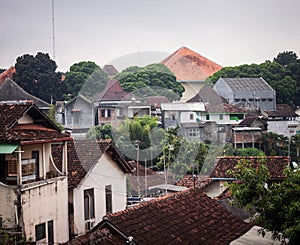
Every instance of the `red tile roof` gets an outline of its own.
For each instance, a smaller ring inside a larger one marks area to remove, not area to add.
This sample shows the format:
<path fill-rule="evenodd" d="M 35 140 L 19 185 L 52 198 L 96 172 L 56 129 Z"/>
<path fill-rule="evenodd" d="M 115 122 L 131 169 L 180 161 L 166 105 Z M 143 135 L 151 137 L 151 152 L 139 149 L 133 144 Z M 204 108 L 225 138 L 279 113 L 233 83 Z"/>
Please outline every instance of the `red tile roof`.
<path fill-rule="evenodd" d="M 92 169 L 101 157 L 105 151 L 118 165 L 126 174 L 133 171 L 132 166 L 126 161 L 115 146 L 111 140 L 102 140 L 98 141 L 90 140 L 73 140 L 68 143 L 67 157 L 68 161 L 68 185 L 73 188 L 77 186 L 89 171 L 91 169 Z M 52 145 L 52 151 L 53 159 L 57 167 L 61 170 L 62 154 L 62 145 Z"/>
<path fill-rule="evenodd" d="M 247 157 L 239 156 L 223 156 L 225 157 L 220 157 L 218 158 L 218 162 L 214 169 L 210 175 L 211 178 L 231 178 L 234 176 L 229 175 L 227 171 L 230 170 L 234 169 L 235 165 L 240 161 L 244 159 L 245 160 L 249 160 L 254 168 L 261 164 L 261 160 L 266 159 L 266 163 L 265 163 L 269 171 L 270 177 L 271 179 L 276 180 L 284 179 L 285 177 L 284 173 L 283 172 L 285 168 L 289 165 L 290 159 L 289 157 L 285 156 L 265 156 L 267 157 L 259 156 L 251 156 Z"/>
<path fill-rule="evenodd" d="M 216 201 L 210 198 L 198 188 L 190 188 L 190 189 L 142 203 L 132 208 L 109 215 L 101 222 L 86 236 L 90 236 L 95 233 L 100 229 L 110 227 L 128 237 L 132 235 L 134 244 L 208 244 L 219 245 L 228 244 L 248 231 L 252 226 L 252 224 L 246 223 L 239 219 L 217 203 Z"/>
<path fill-rule="evenodd" d="M 10 68 L 0 74 L 0 84 L 6 80 L 8 78 L 12 79 L 13 74 L 17 71 L 16 70 L 15 67 L 10 67 Z"/>
<path fill-rule="evenodd" d="M 0 102 L 0 141 L 20 141 L 24 143 L 29 142 L 43 140 L 55 141 L 56 140 L 70 140 L 69 135 L 67 134 L 60 133 L 60 131 L 54 123 L 42 112 L 34 105 L 32 101 L 7 101 L 3 102 Z M 17 121 L 25 115 L 29 115 L 33 120 L 33 124 L 19 124 Z"/>
<path fill-rule="evenodd" d="M 166 58 L 161 63 L 167 66 L 175 75 L 178 80 L 204 80 L 218 71 L 223 67 L 193 51 L 186 47 L 182 47 Z"/>
<path fill-rule="evenodd" d="M 112 65 L 106 65 L 103 67 L 103 71 L 107 73 L 108 76 L 116 76 L 114 75 L 118 74 L 118 72 L 116 68 Z"/>
<path fill-rule="evenodd" d="M 90 98 L 90 100 L 95 101 L 120 101 L 125 100 L 123 99 L 129 100 L 133 97 L 132 96 L 130 93 L 124 91 L 121 86 L 119 82 L 116 80 L 111 80 L 109 81 L 108 81 L 104 91 Z"/>
<path fill-rule="evenodd" d="M 146 98 L 146 103 L 157 108 L 159 108 L 162 102 L 163 103 L 170 103 L 170 101 L 167 97 L 163 96 L 150 96 Z"/>
<path fill-rule="evenodd" d="M 208 185 L 211 181 L 212 180 L 207 177 L 209 176 L 201 176 L 197 175 L 185 174 L 178 182 L 177 181 L 175 185 L 187 187 L 187 188 L 198 187 L 202 188 L 208 186 Z"/>
<path fill-rule="evenodd" d="M 265 111 L 268 117 L 298 117 L 298 116 L 295 112 L 293 108 L 287 104 L 277 104 L 276 106 L 276 110 L 270 111 Z"/>

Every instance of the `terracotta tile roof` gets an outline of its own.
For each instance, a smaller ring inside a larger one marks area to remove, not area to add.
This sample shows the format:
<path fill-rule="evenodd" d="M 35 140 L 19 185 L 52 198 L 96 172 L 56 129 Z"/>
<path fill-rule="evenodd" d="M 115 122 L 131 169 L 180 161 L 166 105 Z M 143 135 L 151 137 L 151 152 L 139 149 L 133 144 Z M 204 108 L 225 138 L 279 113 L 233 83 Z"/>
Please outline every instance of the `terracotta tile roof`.
<path fill-rule="evenodd" d="M 67 134 L 60 133 L 60 131 L 51 120 L 46 117 L 33 103 L 32 101 L 6 101 L 4 102 L 0 102 L 0 141 L 21 141 L 25 144 L 25 141 L 50 140 L 60 139 L 63 140 L 69 139 L 69 135 Z M 33 124 L 19 124 L 17 121 L 25 115 L 29 115 L 33 120 Z"/>
<path fill-rule="evenodd" d="M 167 97 L 163 96 L 150 96 L 146 98 L 146 103 L 152 106 L 156 107 L 160 107 L 161 103 L 170 103 L 169 99 Z"/>
<path fill-rule="evenodd" d="M 195 95 L 195 96 L 186 102 L 204 102 L 205 106 L 206 112 L 212 112 L 210 113 L 219 112 L 225 112 L 229 113 L 231 112 L 242 113 L 245 111 L 234 105 L 227 104 L 225 99 L 217 94 L 213 89 L 212 87 L 208 86 L 203 86 L 205 87 L 201 88 L 197 95 Z"/>
<path fill-rule="evenodd" d="M 255 156 L 246 157 L 238 156 L 223 156 L 225 157 L 220 157 L 218 158 L 218 162 L 214 169 L 210 175 L 210 178 L 231 178 L 234 176 L 230 176 L 227 172 L 229 170 L 233 169 L 238 162 L 243 159 L 248 160 L 251 162 L 252 166 L 257 167 L 262 159 L 266 158 L 266 163 L 265 163 L 269 171 L 270 177 L 271 179 L 276 180 L 284 179 L 285 177 L 284 173 L 283 172 L 285 168 L 289 165 L 290 160 L 288 156 L 265 156 L 267 157 Z"/>
<path fill-rule="evenodd" d="M 11 101 L 28 100 L 32 100 L 37 107 L 42 108 L 49 108 L 49 104 L 46 102 L 28 93 L 12 80 L 9 78 L 1 82 L 0 83 L 0 101 Z"/>
<path fill-rule="evenodd" d="M 116 76 L 114 75 L 118 74 L 118 72 L 116 68 L 112 65 L 106 65 L 103 67 L 103 71 L 107 73 L 108 76 Z"/>
<path fill-rule="evenodd" d="M 192 188 L 179 192 L 146 202 L 144 202 L 132 208 L 109 215 L 93 229 L 89 235 L 104 227 L 108 226 L 113 227 L 127 236 L 132 236 L 135 244 L 210 244 L 219 245 L 228 244 L 248 231 L 252 226 L 252 224 L 246 223 L 236 217 L 221 206 L 214 200 L 210 198 L 198 188 Z"/>
<path fill-rule="evenodd" d="M 104 90 L 100 93 L 90 98 L 89 99 L 93 101 L 99 101 L 97 102 L 104 101 L 120 101 L 125 100 L 123 99 L 129 100 L 132 98 L 132 94 L 129 93 L 124 91 L 118 81 L 113 79 L 113 80 L 108 81 L 106 86 Z"/>
<path fill-rule="evenodd" d="M 203 176 L 187 174 L 183 176 L 179 181 L 175 183 L 175 185 L 182 186 L 189 188 L 198 187 L 202 188 L 208 186 L 209 182 L 210 184 L 212 180 L 207 176 Z"/>
<path fill-rule="evenodd" d="M 15 67 L 10 67 L 10 68 L 0 74 L 0 84 L 2 83 L 8 78 L 12 79 L 13 74 L 17 71 L 16 70 Z"/>
<path fill-rule="evenodd" d="M 138 189 L 143 190 L 145 190 L 147 184 L 147 188 L 165 183 L 165 179 L 164 175 L 154 171 L 151 169 L 140 164 L 139 163 L 138 167 L 136 161 L 129 161 L 130 164 L 134 170 L 133 172 L 128 174 L 128 177 L 130 181 L 130 186 L 132 191 L 138 191 Z M 145 176 L 146 176 L 146 182 L 148 183 L 145 183 Z M 138 177 L 139 175 L 139 183 L 138 180 L 137 175 Z M 145 175 L 145 171 L 146 171 L 146 175 Z"/>
<path fill-rule="evenodd" d="M 92 169 L 101 157 L 104 152 L 110 155 L 112 158 L 125 173 L 133 171 L 132 167 L 123 157 L 115 146 L 111 140 L 102 140 L 98 141 L 90 140 L 73 140 L 68 143 L 67 157 L 68 161 L 68 183 L 69 187 L 76 187 L 90 170 Z M 52 145 L 52 151 L 53 159 L 57 167 L 61 170 L 62 154 L 62 145 Z"/>
<path fill-rule="evenodd" d="M 167 66 L 175 75 L 178 80 L 204 80 L 218 71 L 223 67 L 193 51 L 186 47 L 182 47 L 166 58 L 160 63 Z"/>
<path fill-rule="evenodd" d="M 295 112 L 293 108 L 287 104 L 277 104 L 276 106 L 276 110 L 270 111 L 264 111 L 265 115 L 266 113 L 268 117 L 298 117 L 298 116 Z"/>

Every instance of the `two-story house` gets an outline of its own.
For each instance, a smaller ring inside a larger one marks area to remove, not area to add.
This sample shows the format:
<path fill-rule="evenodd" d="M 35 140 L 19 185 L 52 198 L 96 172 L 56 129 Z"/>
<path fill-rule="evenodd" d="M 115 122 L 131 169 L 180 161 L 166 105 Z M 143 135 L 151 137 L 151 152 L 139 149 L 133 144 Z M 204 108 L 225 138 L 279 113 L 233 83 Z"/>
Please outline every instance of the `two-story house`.
<path fill-rule="evenodd" d="M 71 139 L 68 134 L 62 133 L 52 121 L 34 105 L 32 101 L 8 101 L 4 102 L 0 102 L 0 206 L 0 214 L 1 220 L 0 224 L 7 229 L 20 230 L 23 237 L 27 240 L 31 240 L 39 244 L 50 244 L 66 242 L 68 238 L 68 193 L 67 170 L 67 142 Z M 63 148 L 62 159 L 62 166 L 60 171 L 53 162 L 51 145 L 58 144 Z"/>
<path fill-rule="evenodd" d="M 68 188 L 69 220 L 70 238 L 83 234 L 92 229 L 94 225 L 101 221 L 102 217 L 109 213 L 126 209 L 127 199 L 126 174 L 132 172 L 133 168 L 124 158 L 115 146 L 111 140 L 103 140 L 99 141 L 89 140 L 73 140 L 68 143 L 68 150 L 67 154 L 68 162 Z M 61 145 L 54 145 L 52 148 L 54 160 L 59 170 L 61 167 L 62 155 L 63 149 Z"/>

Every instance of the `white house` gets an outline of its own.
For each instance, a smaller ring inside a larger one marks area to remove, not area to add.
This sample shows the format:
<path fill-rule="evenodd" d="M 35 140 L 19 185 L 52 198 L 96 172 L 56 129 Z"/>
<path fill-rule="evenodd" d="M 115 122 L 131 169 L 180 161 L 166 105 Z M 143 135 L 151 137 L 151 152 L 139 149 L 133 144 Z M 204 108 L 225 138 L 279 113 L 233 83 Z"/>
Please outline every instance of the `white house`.
<path fill-rule="evenodd" d="M 7 229 L 11 229 L 10 235 L 17 231 L 21 231 L 21 235 L 27 240 L 30 239 L 38 244 L 54 244 L 66 242 L 69 238 L 68 233 L 68 197 L 67 164 L 66 158 L 67 154 L 67 141 L 71 140 L 69 135 L 62 133 L 51 120 L 34 105 L 32 101 L 7 101 L 0 103 L 0 201 L 0 216 L 1 220 L 0 224 Z M 62 149 L 62 153 L 61 170 L 57 169 L 53 161 L 51 146 L 54 144 L 60 144 Z"/>
<path fill-rule="evenodd" d="M 68 143 L 68 149 L 69 191 L 69 215 L 70 237 L 83 234 L 92 229 L 95 224 L 99 223 L 106 214 L 126 209 L 127 198 L 126 179 L 126 173 L 131 173 L 133 169 L 122 156 L 114 145 L 111 140 L 94 141 L 90 140 L 75 140 Z M 61 146 L 57 146 L 52 148 L 55 153 L 55 160 L 59 165 L 61 154 Z"/>

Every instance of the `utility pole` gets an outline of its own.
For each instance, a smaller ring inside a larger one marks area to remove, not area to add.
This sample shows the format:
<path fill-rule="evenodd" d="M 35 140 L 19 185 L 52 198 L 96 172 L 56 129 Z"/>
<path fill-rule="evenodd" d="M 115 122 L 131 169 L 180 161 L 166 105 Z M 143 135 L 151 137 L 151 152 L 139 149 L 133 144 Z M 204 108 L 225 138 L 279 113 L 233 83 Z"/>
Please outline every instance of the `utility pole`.
<path fill-rule="evenodd" d="M 54 9 L 54 0 L 52 0 L 52 33 L 53 49 L 53 58 L 55 61 L 55 24 Z"/>

